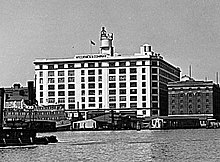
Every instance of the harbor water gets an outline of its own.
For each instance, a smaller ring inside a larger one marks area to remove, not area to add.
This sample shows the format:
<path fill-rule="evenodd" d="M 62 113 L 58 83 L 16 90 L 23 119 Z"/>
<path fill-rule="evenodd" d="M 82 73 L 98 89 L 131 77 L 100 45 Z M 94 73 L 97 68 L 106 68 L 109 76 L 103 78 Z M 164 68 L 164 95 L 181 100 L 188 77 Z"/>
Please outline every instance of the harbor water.
<path fill-rule="evenodd" d="M 220 161 L 220 129 L 178 129 L 174 130 L 145 130 L 137 131 L 133 130 L 123 131 L 72 131 L 62 132 L 44 133 L 38 134 L 39 136 L 56 135 L 59 141 L 58 143 L 46 145 L 38 145 L 37 147 L 29 148 L 0 149 L 0 161 L 5 162 L 9 161 L 10 162 L 26 162 L 30 161 L 43 162 L 69 161 L 80 162 L 95 161 L 102 162 L 109 161 L 113 162 L 144 161 L 194 161 L 206 161 L 204 162 L 213 161 Z"/>

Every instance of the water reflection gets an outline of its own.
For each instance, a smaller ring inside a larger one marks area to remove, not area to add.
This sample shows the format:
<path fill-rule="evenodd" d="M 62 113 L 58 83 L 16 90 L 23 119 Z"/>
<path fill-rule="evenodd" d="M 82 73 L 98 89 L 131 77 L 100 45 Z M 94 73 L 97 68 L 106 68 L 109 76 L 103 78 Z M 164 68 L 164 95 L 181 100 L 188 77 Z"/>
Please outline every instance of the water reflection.
<path fill-rule="evenodd" d="M 152 131 L 148 130 L 136 131 L 133 130 L 129 131 L 115 131 L 73 132 L 61 132 L 38 134 L 42 136 L 54 134 L 58 137 L 59 141 L 57 144 L 42 145 L 32 149 L 0 150 L 1 154 L 1 160 L 4 161 L 220 161 L 220 129 L 215 130 L 197 129 L 192 130 L 168 130 Z"/>

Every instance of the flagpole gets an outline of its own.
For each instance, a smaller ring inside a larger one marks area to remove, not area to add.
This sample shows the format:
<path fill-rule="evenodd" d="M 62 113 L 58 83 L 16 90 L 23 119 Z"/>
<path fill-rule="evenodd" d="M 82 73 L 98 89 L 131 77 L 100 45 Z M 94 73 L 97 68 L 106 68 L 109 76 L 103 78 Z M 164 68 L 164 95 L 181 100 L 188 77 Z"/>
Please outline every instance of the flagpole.
<path fill-rule="evenodd" d="M 90 54 L 92 54 L 92 48 L 91 39 L 90 42 Z"/>

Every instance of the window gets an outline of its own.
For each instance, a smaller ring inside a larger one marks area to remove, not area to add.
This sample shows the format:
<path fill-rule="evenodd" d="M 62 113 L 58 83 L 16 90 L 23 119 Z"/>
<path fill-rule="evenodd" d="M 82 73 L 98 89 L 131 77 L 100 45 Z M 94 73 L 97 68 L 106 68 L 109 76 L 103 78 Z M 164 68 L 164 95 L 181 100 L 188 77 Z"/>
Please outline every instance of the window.
<path fill-rule="evenodd" d="M 65 98 L 58 98 L 58 103 L 65 103 Z"/>
<path fill-rule="evenodd" d="M 137 82 L 130 82 L 130 87 L 137 87 Z"/>
<path fill-rule="evenodd" d="M 119 69 L 119 74 L 126 74 L 126 69 Z"/>
<path fill-rule="evenodd" d="M 81 68 L 84 68 L 84 63 L 81 63 Z M 84 70 L 83 69 L 83 71 L 84 71 Z"/>
<path fill-rule="evenodd" d="M 209 99 L 206 99 L 207 104 L 209 101 Z"/>
<path fill-rule="evenodd" d="M 119 62 L 119 66 L 124 67 L 122 66 L 126 66 L 126 62 Z"/>
<path fill-rule="evenodd" d="M 157 68 L 152 68 L 152 74 L 157 74 Z"/>
<path fill-rule="evenodd" d="M 58 71 L 58 76 L 64 76 L 64 71 Z"/>
<path fill-rule="evenodd" d="M 99 69 L 98 72 L 99 75 L 103 74 L 102 73 L 102 69 Z"/>
<path fill-rule="evenodd" d="M 158 97 L 156 96 L 152 96 L 152 101 L 158 101 Z"/>
<path fill-rule="evenodd" d="M 75 75 L 75 71 L 73 70 L 69 70 L 68 72 L 68 76 L 74 76 Z"/>
<path fill-rule="evenodd" d="M 102 81 L 102 76 L 98 76 L 98 81 Z"/>
<path fill-rule="evenodd" d="M 116 103 L 110 103 L 109 106 L 109 108 L 116 108 Z"/>
<path fill-rule="evenodd" d="M 114 69 L 109 69 L 109 74 L 116 74 L 116 70 Z"/>
<path fill-rule="evenodd" d="M 102 102 L 102 97 L 99 97 L 99 102 Z"/>
<path fill-rule="evenodd" d="M 75 109 L 75 104 L 69 104 L 68 107 L 68 109 Z"/>
<path fill-rule="evenodd" d="M 145 65 L 145 61 L 142 61 L 142 65 L 144 66 Z"/>
<path fill-rule="evenodd" d="M 124 76 L 119 76 L 119 81 L 126 81 L 126 75 L 122 75 Z"/>
<path fill-rule="evenodd" d="M 43 103 L 43 98 L 40 98 L 40 103 Z"/>
<path fill-rule="evenodd" d="M 68 89 L 75 89 L 75 84 L 68 84 Z"/>
<path fill-rule="evenodd" d="M 102 63 L 100 61 L 98 64 L 99 67 L 102 67 Z"/>
<path fill-rule="evenodd" d="M 137 101 L 137 96 L 130 96 L 130 101 Z"/>
<path fill-rule="evenodd" d="M 58 64 L 58 68 L 60 69 L 64 69 L 64 64 Z"/>
<path fill-rule="evenodd" d="M 68 91 L 68 96 L 75 96 L 75 91 Z"/>
<path fill-rule="evenodd" d="M 60 78 L 58 78 L 58 83 L 64 83 L 64 77 Z"/>
<path fill-rule="evenodd" d="M 126 103 L 120 103 L 120 108 L 126 108 Z"/>
<path fill-rule="evenodd" d="M 99 90 L 99 95 L 102 95 L 102 90 Z"/>
<path fill-rule="evenodd" d="M 137 94 L 137 89 L 130 89 L 130 94 Z"/>
<path fill-rule="evenodd" d="M 109 83 L 109 88 L 116 88 L 116 83 Z"/>
<path fill-rule="evenodd" d="M 75 81 L 75 77 L 68 77 L 68 82 L 74 82 Z"/>
<path fill-rule="evenodd" d="M 81 70 L 81 75 L 85 75 L 85 70 Z"/>
<path fill-rule="evenodd" d="M 82 102 L 85 102 L 85 97 L 83 97 L 81 98 Z"/>
<path fill-rule="evenodd" d="M 54 70 L 54 65 L 48 65 L 48 69 L 52 70 L 53 68 Z"/>
<path fill-rule="evenodd" d="M 152 75 L 152 80 L 157 80 L 157 75 Z"/>
<path fill-rule="evenodd" d="M 102 88 L 102 83 L 97 84 L 99 85 L 99 88 Z"/>
<path fill-rule="evenodd" d="M 126 87 L 126 82 L 121 82 L 123 83 L 119 83 L 119 87 L 122 88 Z"/>
<path fill-rule="evenodd" d="M 116 79 L 116 77 L 114 76 L 109 76 L 109 81 L 115 81 Z"/>
<path fill-rule="evenodd" d="M 150 63 L 154 66 L 157 66 L 157 61 L 153 61 Z"/>
<path fill-rule="evenodd" d="M 48 91 L 48 96 L 55 96 L 55 92 L 53 91 Z"/>
<path fill-rule="evenodd" d="M 73 67 L 74 69 L 74 64 L 68 64 L 68 68 L 72 69 Z"/>
<path fill-rule="evenodd" d="M 158 83 L 156 82 L 152 82 L 152 87 L 158 87 Z"/>
<path fill-rule="evenodd" d="M 40 85 L 40 90 L 43 90 L 43 85 Z"/>
<path fill-rule="evenodd" d="M 142 68 L 142 73 L 146 73 L 146 69 L 144 68 Z"/>
<path fill-rule="evenodd" d="M 95 97 L 89 97 L 89 102 L 95 102 Z"/>
<path fill-rule="evenodd" d="M 137 103 L 130 103 L 130 107 L 133 108 L 137 108 Z"/>
<path fill-rule="evenodd" d="M 88 77 L 88 82 L 95 82 L 95 77 Z"/>
<path fill-rule="evenodd" d="M 158 90 L 156 89 L 152 89 L 152 94 L 158 94 Z"/>
<path fill-rule="evenodd" d="M 142 89 L 142 94 L 146 94 L 146 89 Z"/>
<path fill-rule="evenodd" d="M 81 84 L 81 88 L 84 89 L 85 89 L 85 84 Z"/>
<path fill-rule="evenodd" d="M 115 67 L 115 62 L 109 62 L 109 67 Z"/>
<path fill-rule="evenodd" d="M 91 67 L 89 68 L 94 67 L 95 67 L 95 63 L 88 63 L 88 67 Z"/>
<path fill-rule="evenodd" d="M 142 96 L 142 101 L 146 101 L 146 96 Z"/>
<path fill-rule="evenodd" d="M 48 71 L 48 76 L 54 76 L 54 71 Z"/>
<path fill-rule="evenodd" d="M 209 96 L 209 93 L 206 93 L 206 96 Z"/>
<path fill-rule="evenodd" d="M 130 75 L 130 80 L 137 80 L 137 76 L 135 75 Z"/>
<path fill-rule="evenodd" d="M 65 85 L 64 84 L 60 84 L 59 86 L 58 84 L 58 89 L 65 89 Z"/>
<path fill-rule="evenodd" d="M 85 95 L 85 90 L 82 90 L 81 93 L 82 96 Z"/>
<path fill-rule="evenodd" d="M 137 69 L 135 68 L 130 68 L 130 73 L 132 74 L 133 73 L 137 73 Z"/>
<path fill-rule="evenodd" d="M 40 92 L 40 97 L 43 97 L 43 92 Z"/>
<path fill-rule="evenodd" d="M 136 66 L 136 61 L 130 61 L 130 66 Z"/>
<path fill-rule="evenodd" d="M 88 70 L 88 75 L 95 75 L 95 70 Z"/>
<path fill-rule="evenodd" d="M 89 90 L 89 95 L 95 95 L 95 90 Z"/>
<path fill-rule="evenodd" d="M 81 77 L 81 82 L 85 82 L 85 77 Z"/>
<path fill-rule="evenodd" d="M 109 96 L 109 102 L 117 101 L 116 100 L 116 96 Z"/>
<path fill-rule="evenodd" d="M 43 72 L 41 70 L 39 73 L 39 77 L 43 77 Z"/>
<path fill-rule="evenodd" d="M 119 94 L 126 94 L 126 89 L 120 89 L 119 92 Z"/>
<path fill-rule="evenodd" d="M 48 103 L 55 103 L 55 98 L 48 98 Z"/>
<path fill-rule="evenodd" d="M 109 95 L 115 95 L 116 94 L 116 90 L 109 90 Z"/>
<path fill-rule="evenodd" d="M 48 90 L 54 90 L 55 89 L 55 85 L 48 85 Z"/>
<path fill-rule="evenodd" d="M 69 103 L 74 103 L 75 101 L 75 97 L 69 97 L 68 100 Z"/>
<path fill-rule="evenodd" d="M 65 96 L 65 91 L 58 91 L 58 96 Z"/>
<path fill-rule="evenodd" d="M 120 96 L 119 99 L 121 101 L 126 101 L 126 96 Z"/>
<path fill-rule="evenodd" d="M 146 80 L 146 75 L 142 75 L 142 80 Z"/>
<path fill-rule="evenodd" d="M 92 89 L 95 88 L 95 83 L 90 83 L 89 82 L 88 87 Z"/>

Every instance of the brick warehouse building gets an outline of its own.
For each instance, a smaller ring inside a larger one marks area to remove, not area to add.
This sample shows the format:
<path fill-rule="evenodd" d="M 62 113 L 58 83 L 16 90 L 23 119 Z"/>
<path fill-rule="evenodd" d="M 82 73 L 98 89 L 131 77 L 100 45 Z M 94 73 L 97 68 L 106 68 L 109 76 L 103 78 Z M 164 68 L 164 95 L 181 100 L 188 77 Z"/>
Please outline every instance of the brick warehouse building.
<path fill-rule="evenodd" d="M 59 58 L 55 59 L 49 58 L 38 59 L 34 60 L 36 80 L 36 98 L 38 101 L 39 105 L 62 104 L 64 105 L 66 111 L 75 112 L 79 111 L 84 112 L 95 110 L 123 110 L 136 111 L 137 115 L 141 117 L 149 116 L 168 115 L 168 95 L 167 82 L 180 81 L 180 69 L 165 61 L 161 55 L 154 52 L 149 44 L 141 45 L 140 52 L 133 55 L 122 55 L 115 53 L 112 43 L 113 39 L 113 34 L 107 34 L 105 29 L 103 26 L 100 37 L 100 52 L 95 54 L 86 54 L 76 55 L 71 58 Z"/>
<path fill-rule="evenodd" d="M 179 81 L 170 83 L 168 84 L 169 104 L 169 116 L 179 116 L 177 115 L 186 116 L 194 116 L 206 118 L 213 118 L 220 119 L 220 90 L 219 85 L 216 84 L 211 81 L 196 81 L 190 77 L 184 76 L 183 81 Z"/>

